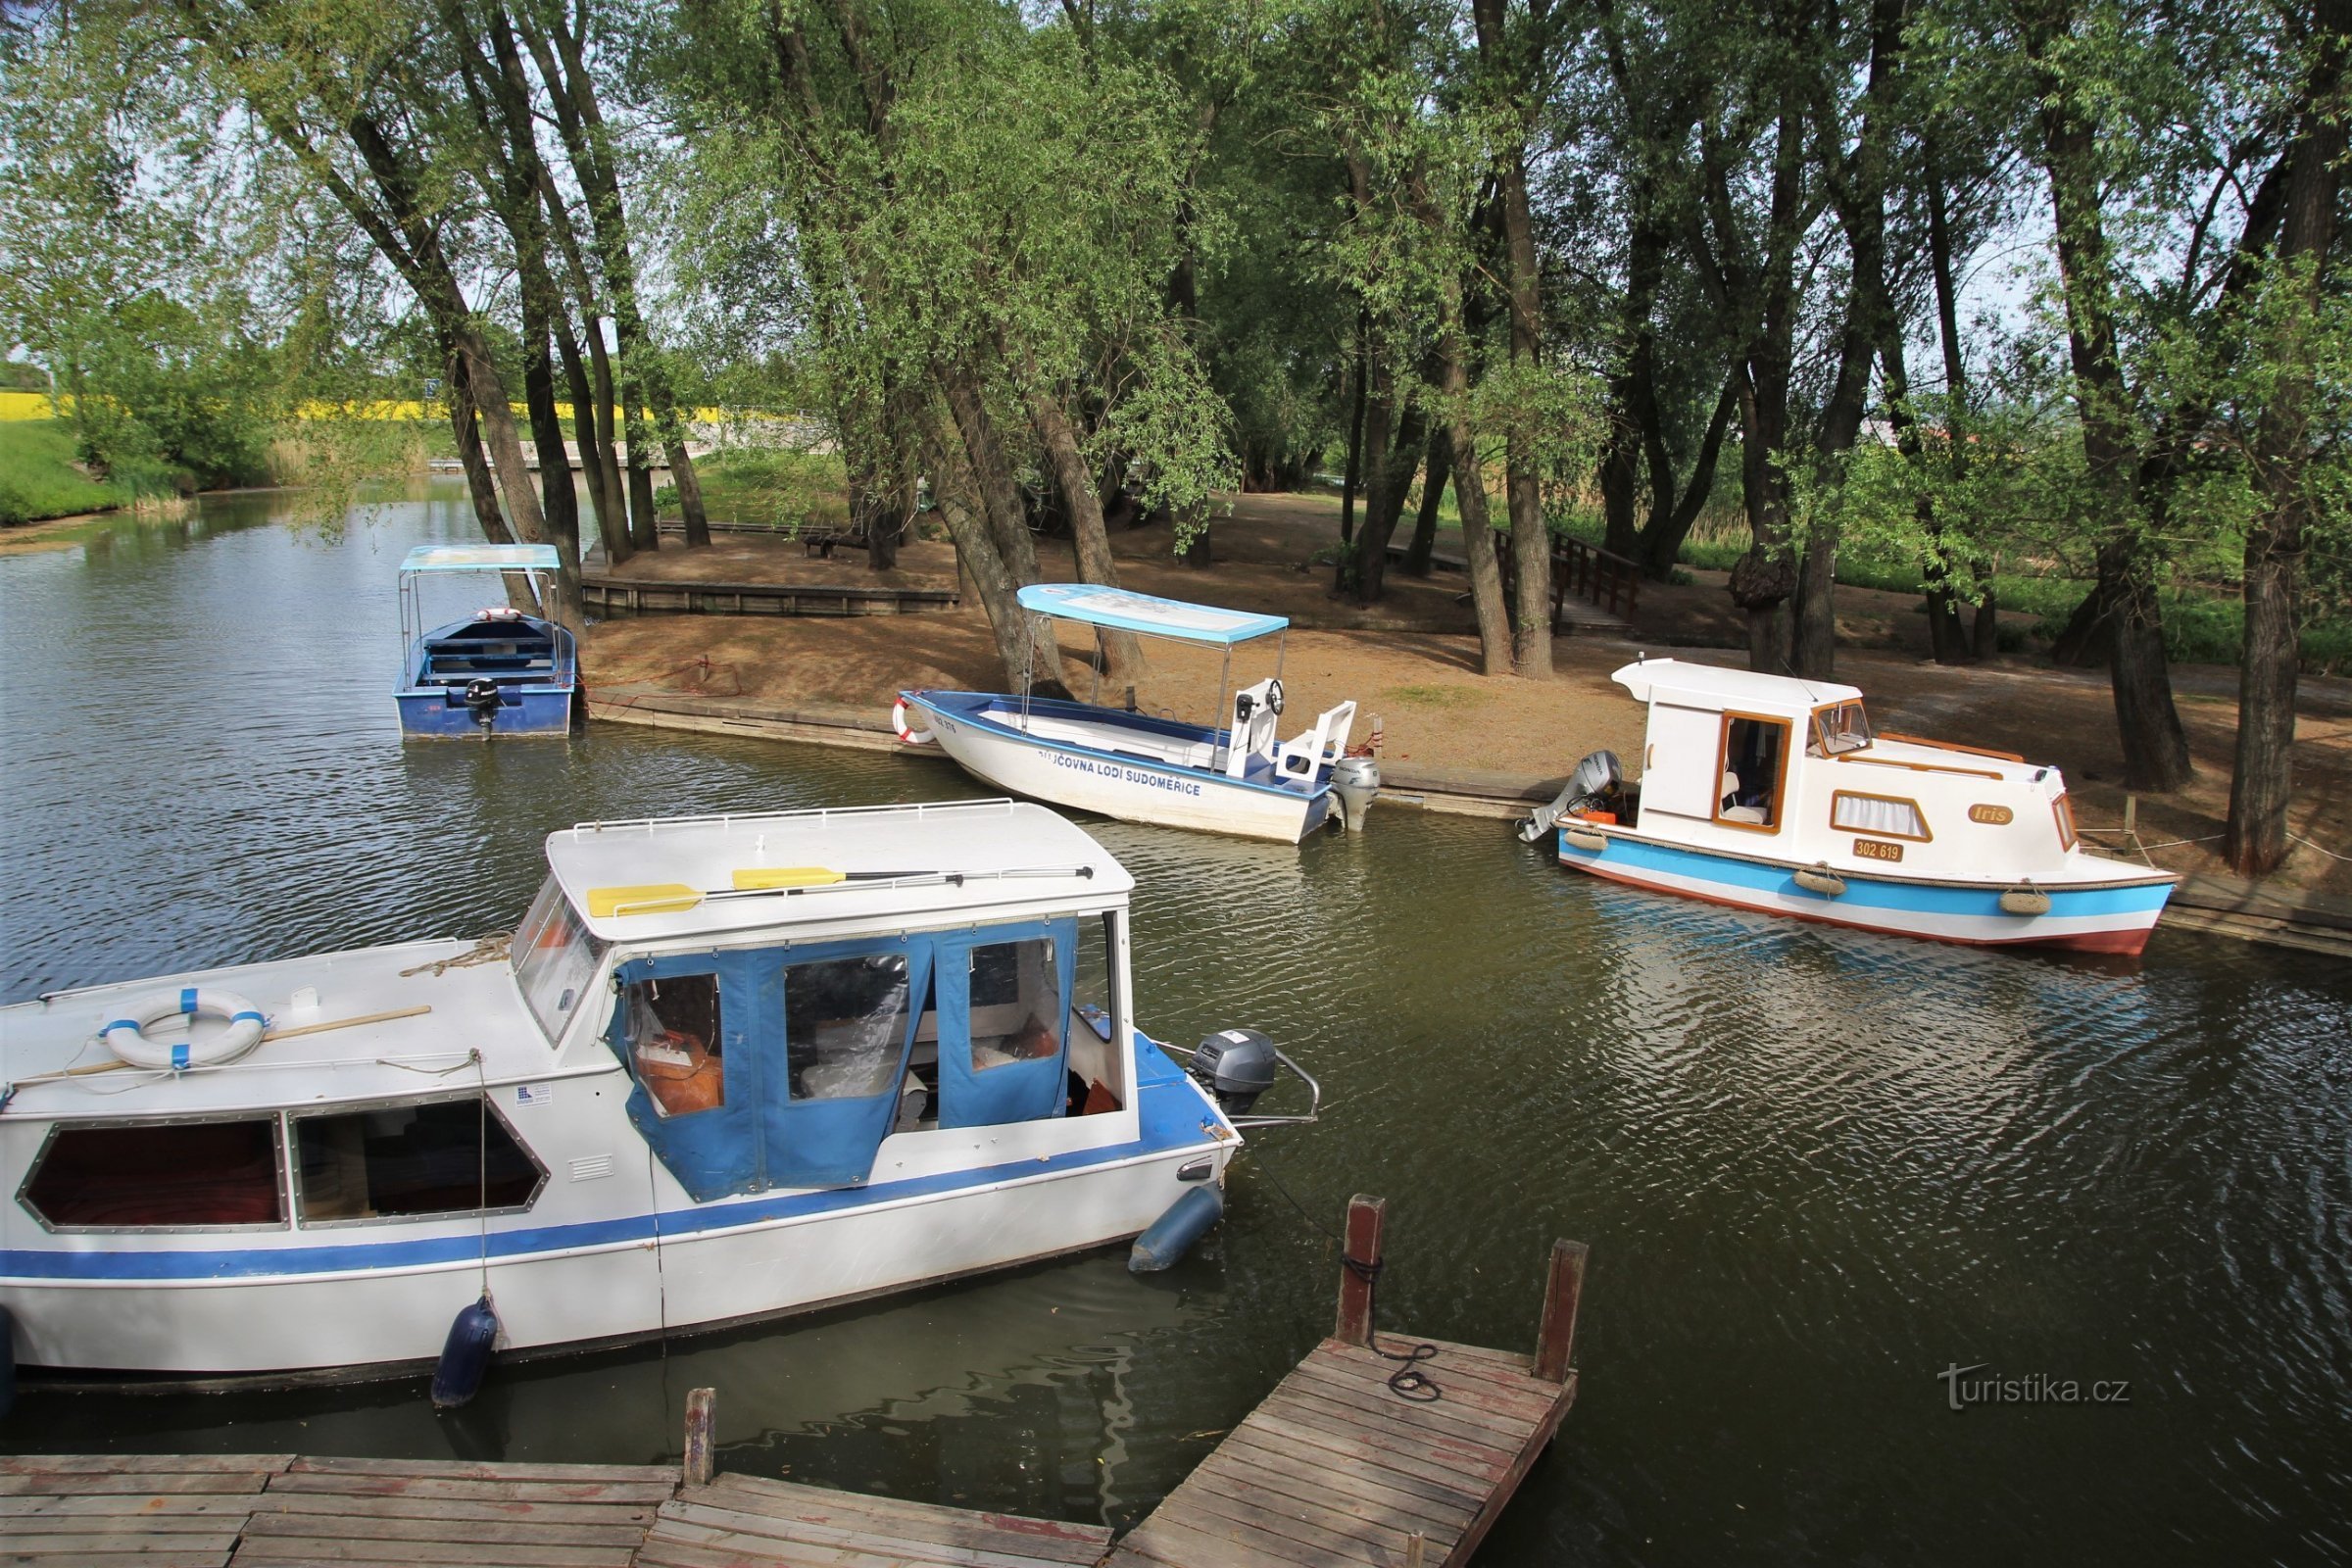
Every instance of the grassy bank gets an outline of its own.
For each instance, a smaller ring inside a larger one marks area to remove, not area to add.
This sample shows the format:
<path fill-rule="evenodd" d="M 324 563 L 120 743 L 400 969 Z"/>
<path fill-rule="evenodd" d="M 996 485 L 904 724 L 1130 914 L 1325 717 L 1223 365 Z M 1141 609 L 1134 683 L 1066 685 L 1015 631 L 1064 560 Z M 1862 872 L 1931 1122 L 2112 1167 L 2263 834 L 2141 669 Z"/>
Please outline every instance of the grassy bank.
<path fill-rule="evenodd" d="M 837 454 L 806 454 L 775 449 L 736 448 L 717 451 L 695 461 L 694 467 L 703 491 L 707 515 L 714 520 L 774 527 L 788 531 L 807 524 L 829 527 L 846 526 L 849 516 L 846 468 Z M 664 485 L 656 495 L 657 510 L 665 516 L 678 513 L 675 489 Z"/>
<path fill-rule="evenodd" d="M 45 419 L 0 421 L 0 524 L 11 524 L 108 509 L 126 504 L 131 498 L 118 486 L 89 478 L 74 466 L 75 445 L 72 427 L 63 420 Z"/>

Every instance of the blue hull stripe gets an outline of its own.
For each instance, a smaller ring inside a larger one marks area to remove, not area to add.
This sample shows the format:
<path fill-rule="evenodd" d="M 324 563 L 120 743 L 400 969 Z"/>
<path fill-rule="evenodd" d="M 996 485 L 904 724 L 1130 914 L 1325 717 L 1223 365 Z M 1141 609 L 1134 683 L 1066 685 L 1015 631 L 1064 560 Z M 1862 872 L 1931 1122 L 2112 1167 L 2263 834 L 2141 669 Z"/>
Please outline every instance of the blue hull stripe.
<path fill-rule="evenodd" d="M 910 706 L 944 717 L 983 727 L 995 735 L 1043 751 L 1055 751 L 1110 762 L 1140 771 L 1153 771 L 1172 777 L 1192 779 L 1223 788 L 1274 794 L 1293 801 L 1328 795 L 1328 781 L 1309 790 L 1230 777 L 1222 773 L 1155 761 L 1130 754 L 1037 737 L 991 719 L 982 710 L 1000 698 L 994 694 L 906 692 L 901 694 Z M 1134 726 L 1144 732 L 1181 735 L 1214 744 L 1220 744 L 1224 731 L 1164 721 L 1154 721 Z M 1126 715 L 1078 704 L 1039 702 L 1032 703 L 1040 711 L 1050 708 L 1099 720 Z"/>
<path fill-rule="evenodd" d="M 1665 872 L 1751 892 L 1815 902 L 1823 906 L 2018 919 L 2001 911 L 1998 901 L 2006 886 L 1975 888 L 1921 883 L 1869 880 L 1846 872 L 1846 894 L 1834 898 L 1799 887 L 1788 868 L 1622 837 L 1611 837 L 1604 852 L 1582 851 L 1567 843 L 1563 833 L 1558 851 L 1564 862 Z M 2071 890 L 2036 882 L 2034 888 L 2051 899 L 2050 914 L 2036 918 L 2112 916 L 2161 910 L 2174 886 L 2167 881 L 2128 887 Z"/>
<path fill-rule="evenodd" d="M 931 1176 L 841 1189 L 718 1203 L 703 1207 L 489 1234 L 488 1250 L 492 1259 L 516 1259 L 539 1253 L 651 1240 L 672 1241 L 703 1232 L 837 1213 L 907 1199 L 942 1196 L 1008 1180 L 1064 1172 L 1211 1143 L 1203 1129 L 1207 1104 L 1188 1083 L 1147 1080 L 1142 1089 L 1140 1137 L 1133 1142 Z M 0 1250 L 0 1278 L 135 1281 L 232 1279 L 402 1269 L 474 1260 L 482 1253 L 478 1234 L 411 1241 L 228 1250 L 124 1250 L 122 1238 L 75 1237 L 73 1241 L 109 1250 L 82 1251 Z"/>

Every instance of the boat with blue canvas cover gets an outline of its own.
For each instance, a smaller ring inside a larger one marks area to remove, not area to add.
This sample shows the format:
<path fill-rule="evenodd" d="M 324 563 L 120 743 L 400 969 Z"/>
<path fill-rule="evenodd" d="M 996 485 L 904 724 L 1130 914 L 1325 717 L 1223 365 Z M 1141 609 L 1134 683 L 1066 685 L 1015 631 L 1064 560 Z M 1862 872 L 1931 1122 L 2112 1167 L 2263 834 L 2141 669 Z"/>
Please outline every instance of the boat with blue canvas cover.
<path fill-rule="evenodd" d="M 557 549 L 547 545 L 416 546 L 402 562 L 399 584 L 403 654 L 396 699 L 405 737 L 539 736 L 568 734 L 577 683 L 576 644 L 571 631 L 551 620 L 502 603 L 427 629 L 422 602 L 426 586 L 457 575 L 488 576 L 501 583 L 512 577 L 526 586 L 534 607 L 547 604 L 544 588 L 560 568 Z"/>
<path fill-rule="evenodd" d="M 1350 699 L 1325 711 L 1289 742 L 1278 737 L 1286 700 L 1280 674 L 1286 617 L 1198 605 L 1098 585 L 1039 584 L 1020 588 L 1017 602 L 1031 612 L 1113 632 L 1220 650 L 1224 657 L 1218 686 L 1221 722 L 1202 724 L 1086 702 L 1036 698 L 1025 670 L 1019 694 L 911 690 L 901 692 L 893 721 L 903 741 L 937 745 L 974 776 L 1014 793 L 1113 817 L 1295 843 L 1340 813 L 1352 829 L 1380 785 L 1376 761 L 1347 755 L 1357 705 Z M 1274 673 L 1240 689 L 1232 684 L 1235 649 L 1275 638 Z"/>
<path fill-rule="evenodd" d="M 1122 1241 L 1219 1192 L 1244 1128 L 1290 1119 L 1251 1113 L 1287 1058 L 1261 1036 L 1235 1030 L 1187 1054 L 1150 1040 L 1134 1021 L 1129 874 L 1088 835 L 1043 808 L 1004 800 L 860 809 L 585 823 L 547 838 L 548 876 L 518 927 L 491 939 L 413 942 L 58 993 L 0 1010 L 0 1288 L 22 1367 L 202 1377 L 409 1370 L 440 1353 L 454 1315 L 487 1298 L 501 1350 L 532 1352 L 635 1340 L 820 1306 Z"/>
<path fill-rule="evenodd" d="M 1613 753 L 1587 756 L 1559 797 L 1521 826 L 1531 844 L 1555 833 L 1561 863 L 1621 883 L 1802 919 L 1947 942 L 2140 954 L 2178 877 L 2172 873 L 2104 857 L 2082 844 L 2060 771 L 2009 754 L 1874 730 L 1858 688 L 1659 659 L 1620 667 L 1612 676 L 1649 710 L 1642 776 L 1631 782 Z"/>

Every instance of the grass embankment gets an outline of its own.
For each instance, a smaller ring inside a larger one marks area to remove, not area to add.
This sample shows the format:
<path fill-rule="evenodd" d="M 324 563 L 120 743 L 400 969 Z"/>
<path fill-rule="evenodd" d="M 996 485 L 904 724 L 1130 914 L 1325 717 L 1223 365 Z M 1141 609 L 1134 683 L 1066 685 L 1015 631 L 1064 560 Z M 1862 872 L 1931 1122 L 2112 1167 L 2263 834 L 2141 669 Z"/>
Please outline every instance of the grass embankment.
<path fill-rule="evenodd" d="M 0 421 L 0 524 L 13 524 L 115 508 L 129 503 L 130 496 L 117 485 L 92 479 L 75 466 L 75 440 L 70 423 L 54 419 L 26 420 Z"/>
<path fill-rule="evenodd" d="M 707 515 L 713 520 L 771 527 L 789 533 L 805 526 L 844 527 L 850 518 L 845 464 L 837 454 L 808 454 L 773 449 L 732 448 L 716 451 L 695 461 L 694 467 L 701 484 Z M 663 486 L 656 494 L 657 511 L 666 516 L 679 512 L 675 487 Z"/>

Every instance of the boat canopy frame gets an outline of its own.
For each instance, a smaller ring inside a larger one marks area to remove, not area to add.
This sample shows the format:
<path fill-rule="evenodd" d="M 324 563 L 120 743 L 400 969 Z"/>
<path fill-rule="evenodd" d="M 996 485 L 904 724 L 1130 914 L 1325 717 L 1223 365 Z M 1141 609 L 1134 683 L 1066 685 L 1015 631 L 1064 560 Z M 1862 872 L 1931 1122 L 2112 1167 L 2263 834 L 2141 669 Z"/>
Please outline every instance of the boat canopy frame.
<path fill-rule="evenodd" d="M 1102 637 L 1105 630 L 1222 649 L 1222 661 L 1216 702 L 1208 728 L 1230 732 L 1232 656 L 1235 646 L 1274 636 L 1277 646 L 1273 679 L 1279 685 L 1287 645 L 1287 616 L 1231 610 L 1144 594 L 1105 585 L 1053 583 L 1022 586 L 1015 597 L 1024 612 L 1090 625 L 1095 631 L 1096 649 L 1088 707 L 1100 707 L 1101 681 L 1107 659 Z M 1034 681 L 1034 640 L 1025 638 L 1020 699 L 1023 731 L 1028 729 Z"/>
<path fill-rule="evenodd" d="M 416 586 L 422 577 L 470 573 L 496 575 L 503 582 L 512 574 L 521 574 L 539 616 L 546 617 L 547 596 L 542 586 L 542 576 L 552 580 L 560 570 L 561 561 L 555 546 L 542 544 L 511 545 L 421 545 L 413 548 L 402 561 L 398 581 L 399 612 L 403 644 L 404 669 L 412 661 L 412 654 L 424 638 L 423 612 Z"/>

